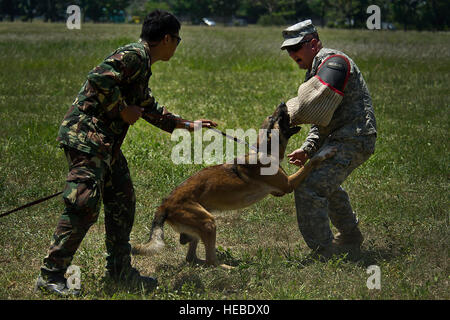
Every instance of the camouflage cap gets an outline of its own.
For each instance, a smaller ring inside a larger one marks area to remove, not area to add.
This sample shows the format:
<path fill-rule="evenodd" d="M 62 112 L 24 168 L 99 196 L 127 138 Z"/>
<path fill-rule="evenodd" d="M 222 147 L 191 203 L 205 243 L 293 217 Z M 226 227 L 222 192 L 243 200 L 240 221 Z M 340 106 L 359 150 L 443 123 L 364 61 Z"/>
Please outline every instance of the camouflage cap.
<path fill-rule="evenodd" d="M 282 31 L 282 36 L 283 34 L 284 41 L 281 46 L 281 50 L 283 50 L 290 46 L 296 45 L 301 42 L 304 36 L 317 32 L 315 27 L 310 19 L 308 19 L 291 26 L 286 29 Z"/>

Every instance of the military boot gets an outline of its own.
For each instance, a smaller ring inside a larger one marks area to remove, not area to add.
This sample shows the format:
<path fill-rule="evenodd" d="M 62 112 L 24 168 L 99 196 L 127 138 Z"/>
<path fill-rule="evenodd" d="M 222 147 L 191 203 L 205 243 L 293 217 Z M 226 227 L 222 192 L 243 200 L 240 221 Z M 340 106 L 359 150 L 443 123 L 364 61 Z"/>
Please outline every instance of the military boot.
<path fill-rule="evenodd" d="M 75 289 L 67 287 L 67 281 L 65 277 L 64 278 L 64 273 L 48 273 L 41 272 L 37 279 L 35 287 L 35 291 L 41 290 L 41 291 L 57 295 L 63 297 L 73 296 L 77 296 L 80 294 L 80 290 Z"/>
<path fill-rule="evenodd" d="M 338 256 L 347 252 L 342 247 L 338 245 L 332 241 L 328 246 L 319 248 L 313 252 L 313 256 L 315 256 L 321 260 L 326 261 L 334 256 Z"/>
<path fill-rule="evenodd" d="M 319 248 L 314 252 L 321 258 L 325 258 L 325 260 L 332 258 L 334 256 L 338 256 L 344 254 L 350 254 L 352 257 L 354 254 L 358 255 L 360 251 L 360 248 L 363 242 L 364 238 L 360 231 L 358 227 L 349 232 L 344 233 L 344 232 L 336 234 L 334 238 L 328 246 Z"/>
<path fill-rule="evenodd" d="M 130 266 L 123 268 L 107 269 L 105 273 L 104 280 L 107 282 L 113 282 L 119 285 L 127 287 L 131 289 L 138 289 L 143 288 L 146 292 L 154 290 L 157 286 L 158 282 L 156 278 L 145 276 L 140 275 L 139 271 L 134 268 Z"/>

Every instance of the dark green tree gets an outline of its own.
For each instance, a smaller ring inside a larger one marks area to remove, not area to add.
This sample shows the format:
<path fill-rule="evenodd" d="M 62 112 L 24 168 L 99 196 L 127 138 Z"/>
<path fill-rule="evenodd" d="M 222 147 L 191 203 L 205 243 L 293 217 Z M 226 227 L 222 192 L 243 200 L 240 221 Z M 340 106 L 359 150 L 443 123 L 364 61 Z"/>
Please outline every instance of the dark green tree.
<path fill-rule="evenodd" d="M 231 20 L 232 16 L 234 16 L 238 8 L 239 4 L 239 0 L 210 0 L 210 4 L 209 5 L 211 12 L 214 16 L 218 16 L 222 17 L 226 20 L 224 21 Z"/>
<path fill-rule="evenodd" d="M 428 0 L 425 5 L 422 9 L 420 23 L 418 29 L 444 30 L 448 30 L 450 26 L 449 24 L 450 10 L 450 2 L 447 0 Z"/>
<path fill-rule="evenodd" d="M 0 0 L 0 8 L 1 14 L 6 16 L 9 17 L 9 21 L 13 22 L 15 20 L 15 16 L 19 14 L 19 9 L 18 2 L 14 0 Z"/>
<path fill-rule="evenodd" d="M 418 14 L 417 10 L 423 0 L 393 0 L 392 3 L 393 16 L 396 22 L 400 23 L 405 31 L 412 27 L 416 26 L 419 20 L 418 18 Z"/>
<path fill-rule="evenodd" d="M 174 11 L 174 14 L 180 17 L 186 17 L 190 19 L 192 23 L 196 24 L 200 22 L 202 17 L 207 17 L 211 16 L 212 12 L 210 4 L 211 4 L 211 0 L 199 0 L 195 1 L 189 0 L 177 0 L 173 2 L 172 7 Z"/>
<path fill-rule="evenodd" d="M 311 11 L 311 16 L 319 19 L 320 20 L 320 24 L 323 28 L 325 26 L 326 22 L 327 15 L 331 9 L 330 2 L 329 0 L 308 0 L 308 5 Z"/>

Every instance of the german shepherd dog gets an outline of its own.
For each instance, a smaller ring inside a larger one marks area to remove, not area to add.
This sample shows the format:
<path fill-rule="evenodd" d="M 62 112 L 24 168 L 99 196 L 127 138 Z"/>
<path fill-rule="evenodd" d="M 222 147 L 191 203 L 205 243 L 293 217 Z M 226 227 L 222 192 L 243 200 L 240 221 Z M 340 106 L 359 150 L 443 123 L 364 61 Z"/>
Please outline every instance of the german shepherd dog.
<path fill-rule="evenodd" d="M 245 161 L 238 161 L 237 157 L 233 163 L 222 164 L 204 168 L 186 180 L 172 191 L 170 195 L 165 199 L 156 211 L 152 224 L 150 235 L 150 239 L 147 243 L 134 245 L 132 249 L 132 254 L 150 255 L 164 247 L 164 239 L 163 226 L 166 221 L 176 232 L 180 233 L 180 244 L 190 243 L 186 258 L 188 262 L 215 266 L 219 265 L 216 255 L 216 228 L 215 219 L 211 211 L 233 210 L 246 207 L 262 199 L 267 195 L 282 196 L 293 191 L 307 176 L 310 171 L 321 162 L 335 154 L 336 150 L 332 148 L 323 151 L 316 155 L 291 176 L 287 176 L 279 164 L 283 157 L 289 138 L 300 130 L 300 127 L 289 127 L 290 120 L 285 103 L 281 103 L 272 115 L 266 118 L 262 125 L 259 135 L 257 141 L 258 151 L 261 150 L 262 144 L 271 145 L 272 130 L 276 129 L 279 137 L 279 143 L 278 154 L 273 154 L 271 148 L 267 148 L 267 156 L 276 162 L 278 168 L 273 175 L 261 175 L 261 169 L 270 165 L 261 163 L 261 152 L 251 152 L 245 155 Z M 198 259 L 196 255 L 196 250 L 199 239 L 205 245 L 206 261 Z M 222 264 L 222 268 L 232 268 Z"/>

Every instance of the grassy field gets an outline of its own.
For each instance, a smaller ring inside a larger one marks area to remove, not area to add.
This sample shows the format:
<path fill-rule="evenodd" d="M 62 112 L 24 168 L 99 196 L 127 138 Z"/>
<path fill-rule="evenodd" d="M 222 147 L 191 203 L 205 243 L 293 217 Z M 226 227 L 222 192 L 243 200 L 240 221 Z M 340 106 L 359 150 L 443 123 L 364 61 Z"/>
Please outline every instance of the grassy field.
<path fill-rule="evenodd" d="M 233 261 L 237 267 L 231 271 L 190 266 L 184 263 L 186 248 L 178 243 L 178 235 L 166 226 L 166 249 L 153 257 L 133 257 L 133 263 L 142 273 L 158 276 L 160 287 L 151 294 L 131 293 L 124 290 L 106 290 L 101 280 L 104 271 L 105 255 L 103 213 L 88 233 L 73 261 L 82 271 L 83 293 L 79 299 L 449 299 L 449 170 L 450 33 L 378 32 L 319 29 L 324 46 L 342 50 L 351 56 L 361 69 L 372 95 L 379 131 L 376 153 L 345 182 L 366 239 L 359 259 L 338 258 L 323 262 L 312 259 L 298 229 L 292 193 L 282 198 L 269 197 L 249 208 L 217 214 L 219 252 L 224 261 Z M 135 41 L 139 34 L 139 26 L 82 24 L 82 30 L 67 30 L 65 24 L 21 23 L 0 23 L 0 212 L 63 189 L 67 169 L 66 159 L 55 141 L 58 128 L 66 111 L 83 83 L 87 72 L 118 46 Z M 293 96 L 305 73 L 280 50 L 281 28 L 210 28 L 185 26 L 181 31 L 182 42 L 171 62 L 154 64 L 150 86 L 159 102 L 188 119 L 209 118 L 218 122 L 220 128 L 257 128 L 279 103 Z M 59 198 L 0 219 L 0 299 L 54 299 L 32 291 L 63 205 Z M 141 120 L 130 129 L 123 146 L 132 175 L 137 196 L 137 211 L 131 241 L 146 241 L 155 208 L 173 188 L 205 165 L 174 165 L 170 158 L 173 143 L 169 135 Z M 381 269 L 381 290 L 368 290 L 366 268 L 375 264 Z M 308 125 L 289 142 L 288 153 L 300 146 L 308 131 Z M 284 161 L 283 167 L 291 174 L 296 170 Z"/>

